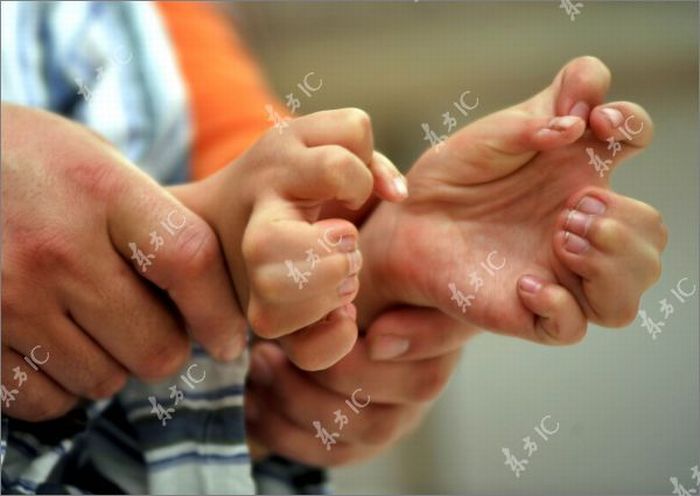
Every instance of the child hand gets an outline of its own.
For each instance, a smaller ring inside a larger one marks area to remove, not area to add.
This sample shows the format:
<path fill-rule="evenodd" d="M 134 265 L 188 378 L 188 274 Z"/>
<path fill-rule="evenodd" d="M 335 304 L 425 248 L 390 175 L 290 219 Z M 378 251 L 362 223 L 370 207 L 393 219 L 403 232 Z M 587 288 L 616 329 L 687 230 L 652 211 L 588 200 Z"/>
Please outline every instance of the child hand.
<path fill-rule="evenodd" d="M 362 256 L 358 248 L 358 231 L 352 223 L 341 219 L 318 220 L 321 207 L 327 202 L 336 201 L 351 209 L 359 209 L 373 193 L 388 201 L 401 201 L 407 194 L 405 179 L 388 159 L 374 150 L 371 122 L 365 112 L 355 109 L 343 109 L 315 113 L 289 121 L 286 126 L 270 130 L 242 156 L 223 171 L 203 182 L 200 188 L 202 203 L 208 203 L 205 216 L 218 231 L 240 302 L 255 333 L 266 339 L 278 339 L 294 363 L 307 370 L 327 368 L 351 350 L 357 337 L 353 300 L 358 290 Z"/>

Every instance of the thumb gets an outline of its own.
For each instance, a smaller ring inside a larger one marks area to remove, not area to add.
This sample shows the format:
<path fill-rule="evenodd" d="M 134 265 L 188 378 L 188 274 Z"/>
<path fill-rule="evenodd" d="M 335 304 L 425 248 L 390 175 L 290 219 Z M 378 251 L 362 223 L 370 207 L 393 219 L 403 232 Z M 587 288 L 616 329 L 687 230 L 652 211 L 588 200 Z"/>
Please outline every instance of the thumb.
<path fill-rule="evenodd" d="M 566 64 L 547 87 L 529 99 L 502 111 L 490 115 L 460 130 L 445 143 L 447 153 L 457 160 L 447 160 L 462 168 L 460 175 L 464 177 L 464 164 L 468 165 L 466 181 L 470 183 L 483 182 L 505 176 L 527 163 L 537 152 L 550 150 L 572 143 L 580 138 L 585 131 L 591 109 L 603 102 L 610 85 L 610 70 L 596 57 L 578 57 Z"/>
<path fill-rule="evenodd" d="M 365 337 L 370 358 L 374 360 L 384 361 L 389 360 L 412 361 L 421 360 L 438 357 L 460 349 L 468 339 L 479 332 L 476 328 L 453 318 L 438 310 L 428 308 L 410 307 L 402 307 L 386 311 L 377 317 L 368 328 Z"/>

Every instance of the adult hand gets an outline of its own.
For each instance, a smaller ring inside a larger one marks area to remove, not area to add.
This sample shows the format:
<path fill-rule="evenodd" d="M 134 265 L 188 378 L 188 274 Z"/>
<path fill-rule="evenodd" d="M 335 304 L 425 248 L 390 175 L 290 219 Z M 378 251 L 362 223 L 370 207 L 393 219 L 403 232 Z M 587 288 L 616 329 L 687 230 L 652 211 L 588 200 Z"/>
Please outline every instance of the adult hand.
<path fill-rule="evenodd" d="M 123 386 L 130 372 L 145 380 L 162 378 L 176 372 L 189 355 L 190 344 L 185 327 L 216 357 L 232 360 L 245 346 L 245 322 L 239 312 L 215 235 L 208 225 L 89 130 L 58 116 L 43 111 L 2 104 L 2 206 L 3 211 L 2 268 L 2 352 L 3 408 L 8 415 L 35 422 L 59 416 L 75 405 L 79 396 L 94 399 L 111 396 Z M 33 370 L 22 356 L 31 358 L 32 350 L 41 367 Z M 167 292 L 177 309 L 163 296 Z"/>
<path fill-rule="evenodd" d="M 572 344 L 583 338 L 588 320 L 606 326 L 625 326 L 636 317 L 640 296 L 660 275 L 660 255 L 668 237 L 658 212 L 642 202 L 613 193 L 608 187 L 612 169 L 651 142 L 653 124 L 644 109 L 627 101 L 602 104 L 610 82 L 610 71 L 597 59 L 582 56 L 566 65 L 547 88 L 527 101 L 474 122 L 422 156 L 408 175 L 410 196 L 402 205 L 381 204 L 363 227 L 361 248 L 366 255 L 361 287 L 377 289 L 358 294 L 358 316 L 367 320 L 387 306 L 405 304 L 435 308 L 478 327 L 549 344 Z M 608 139 L 612 136 L 617 144 L 615 149 Z"/>
<path fill-rule="evenodd" d="M 246 390 L 247 431 L 253 456 L 257 458 L 273 453 L 304 463 L 319 466 L 334 466 L 367 459 L 391 447 L 419 424 L 440 392 L 444 389 L 459 359 L 461 348 L 476 330 L 436 310 L 406 307 L 385 312 L 375 320 L 350 353 L 335 365 L 321 372 L 304 372 L 295 367 L 273 343 L 259 343 L 253 347 L 249 384 Z M 328 450 L 318 437 L 314 423 L 317 419 L 330 433 L 340 434 Z M 334 422 L 334 412 L 339 409 L 349 418 L 341 431 Z M 346 403 L 355 394 L 356 403 L 367 406 L 354 413 Z"/>

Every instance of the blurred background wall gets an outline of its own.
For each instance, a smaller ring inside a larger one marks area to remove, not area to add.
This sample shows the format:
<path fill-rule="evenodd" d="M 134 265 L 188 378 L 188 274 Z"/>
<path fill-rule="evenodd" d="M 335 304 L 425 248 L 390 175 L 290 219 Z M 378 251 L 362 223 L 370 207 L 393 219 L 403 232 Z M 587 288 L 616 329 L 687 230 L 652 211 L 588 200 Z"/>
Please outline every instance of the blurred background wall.
<path fill-rule="evenodd" d="M 265 69 L 275 91 L 282 97 L 293 90 L 301 99 L 301 113 L 347 106 L 359 106 L 372 114 L 377 145 L 406 170 L 425 147 L 421 122 L 442 129 L 442 114 L 465 89 L 480 98 L 480 106 L 461 125 L 527 97 L 545 86 L 567 60 L 580 55 L 598 55 L 614 73 L 610 100 L 624 99 L 642 103 L 656 121 L 655 144 L 615 172 L 615 189 L 655 205 L 663 214 L 671 233 L 661 281 L 644 297 L 642 308 L 659 320 L 659 301 L 683 278 L 698 286 L 698 2 L 596 2 L 581 0 L 583 7 L 573 22 L 556 2 L 369 2 L 313 3 L 287 2 L 240 3 L 227 7 Z M 471 342 L 451 383 L 420 430 L 390 452 L 368 463 L 334 471 L 335 486 L 340 493 L 377 493 L 558 494 L 670 494 L 672 475 L 688 488 L 692 485 L 690 468 L 699 463 L 698 292 L 685 305 L 678 302 L 661 335 L 655 341 L 637 321 L 624 330 L 604 330 L 593 325 L 585 342 L 572 348 L 548 348 L 486 334 Z M 504 463 L 503 447 L 524 456 L 522 437 L 530 435 L 540 446 L 519 480 Z M 324 86 L 309 99 L 296 90 L 296 84 L 313 70 Z M 560 424 L 560 431 L 545 443 L 533 431 L 545 414 Z"/>

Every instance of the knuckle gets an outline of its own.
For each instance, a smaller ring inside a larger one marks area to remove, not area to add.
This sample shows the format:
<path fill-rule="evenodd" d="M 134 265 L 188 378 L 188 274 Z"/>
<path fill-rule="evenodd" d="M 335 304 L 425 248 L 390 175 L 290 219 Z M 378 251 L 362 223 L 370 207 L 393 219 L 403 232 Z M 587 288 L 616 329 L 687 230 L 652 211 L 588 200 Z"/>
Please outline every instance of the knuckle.
<path fill-rule="evenodd" d="M 28 268 L 34 267 L 37 271 L 55 270 L 56 268 L 69 269 L 76 267 L 77 254 L 73 242 L 70 241 L 68 235 L 57 230 L 51 229 L 44 229 L 46 230 L 33 231 L 21 236 L 17 240 L 16 248 L 21 255 L 25 266 Z"/>
<path fill-rule="evenodd" d="M 440 394 L 448 382 L 449 376 L 444 369 L 436 364 L 430 364 L 420 375 L 420 379 L 416 381 L 414 393 L 414 397 L 416 401 L 421 402 L 432 401 Z"/>
<path fill-rule="evenodd" d="M 212 268 L 216 263 L 218 259 L 220 251 L 218 239 L 211 228 L 202 221 L 198 221 L 189 226 L 177 237 L 177 241 L 173 256 L 172 263 L 178 267 L 178 272 L 182 277 L 193 278 L 200 276 Z"/>
<path fill-rule="evenodd" d="M 662 265 L 661 258 L 657 253 L 653 258 L 649 266 L 650 272 L 650 280 L 649 287 L 655 283 L 660 279 L 662 272 Z"/>
<path fill-rule="evenodd" d="M 95 380 L 90 386 L 86 393 L 86 396 L 91 399 L 98 399 L 107 398 L 113 396 L 125 386 L 128 379 L 127 373 L 120 371 L 117 372 L 111 372 Z"/>
<path fill-rule="evenodd" d="M 264 263 L 267 256 L 267 251 L 269 246 L 275 246 L 274 238 L 269 229 L 260 229 L 252 228 L 246 230 L 241 245 L 241 249 L 244 259 L 248 265 L 256 265 Z"/>
<path fill-rule="evenodd" d="M 659 249 L 662 251 L 667 247 L 669 239 L 669 232 L 668 228 L 665 224 L 661 224 L 659 228 Z"/>
<path fill-rule="evenodd" d="M 623 327 L 628 325 L 632 323 L 637 317 L 638 312 L 639 308 L 639 299 L 635 299 L 622 306 L 619 312 L 618 321 L 616 322 L 616 326 Z"/>
<path fill-rule="evenodd" d="M 142 360 L 136 373 L 139 378 L 145 380 L 154 380 L 163 379 L 173 375 L 180 370 L 189 357 L 190 349 L 187 339 L 170 339 L 167 344 L 164 344 L 156 348 L 154 352 L 147 355 L 146 359 Z"/>
<path fill-rule="evenodd" d="M 574 324 L 568 339 L 567 344 L 574 345 L 579 343 L 583 340 L 586 335 L 587 331 L 587 323 L 585 319 L 582 319 Z"/>
<path fill-rule="evenodd" d="M 623 242 L 623 231 L 622 227 L 618 221 L 614 219 L 606 217 L 602 217 L 595 220 L 593 223 L 590 235 L 593 242 L 604 249 L 609 250 L 619 245 L 622 240 Z"/>
<path fill-rule="evenodd" d="M 104 200 L 115 194 L 115 192 L 122 190 L 121 186 L 120 175 L 116 173 L 119 169 L 107 158 L 100 157 L 94 162 L 87 163 L 79 161 L 66 168 L 66 177 L 74 184 L 78 185 L 83 192 L 87 193 L 90 197 Z M 90 159 L 96 158 L 93 154 Z"/>
<path fill-rule="evenodd" d="M 370 162 L 373 146 L 373 136 L 371 119 L 368 113 L 358 108 L 345 109 L 346 114 L 345 117 L 352 132 L 352 142 L 356 144 L 360 156 L 363 161 Z"/>
<path fill-rule="evenodd" d="M 250 279 L 252 298 L 259 298 L 261 306 L 265 302 L 278 302 L 282 300 L 282 297 L 288 289 L 287 281 L 282 281 L 275 270 L 266 270 L 266 267 L 260 267 L 252 271 Z"/>
<path fill-rule="evenodd" d="M 370 423 L 370 427 L 366 431 L 361 434 L 362 441 L 371 445 L 385 445 L 390 443 L 398 437 L 399 430 L 399 426 L 403 424 L 400 412 L 398 412 L 398 408 L 394 408 L 393 412 L 383 411 L 380 416 L 375 421 Z"/>
<path fill-rule="evenodd" d="M 655 208 L 651 206 L 648 206 L 648 215 L 652 223 L 656 225 L 661 225 L 663 222 L 663 217 L 661 213 Z"/>
<path fill-rule="evenodd" d="M 368 113 L 361 109 L 357 108 L 344 108 L 345 118 L 357 133 L 360 139 L 367 139 L 371 134 L 372 125 L 371 122 L 371 118 Z"/>
<path fill-rule="evenodd" d="M 324 184 L 338 188 L 342 186 L 343 171 L 347 169 L 351 164 L 351 158 L 349 153 L 340 146 L 332 146 L 323 151 L 320 159 L 321 165 L 321 179 Z"/>
<path fill-rule="evenodd" d="M 252 329 L 256 335 L 265 339 L 274 339 L 279 335 L 273 324 L 272 320 L 269 316 L 269 312 L 266 311 L 264 305 L 262 305 L 253 299 L 251 299 L 248 315 L 248 320 Z"/>
<path fill-rule="evenodd" d="M 63 395 L 58 398 L 53 398 L 49 399 L 42 395 L 41 397 L 37 396 L 33 396 L 26 400 L 26 412 L 22 416 L 23 419 L 31 422 L 40 422 L 55 419 L 69 412 L 78 403 L 78 398 L 71 395 Z"/>
<path fill-rule="evenodd" d="M 637 317 L 639 306 L 639 298 L 631 299 L 620 304 L 618 308 L 608 316 L 603 319 L 603 325 L 614 328 L 621 328 L 630 325 Z"/>

